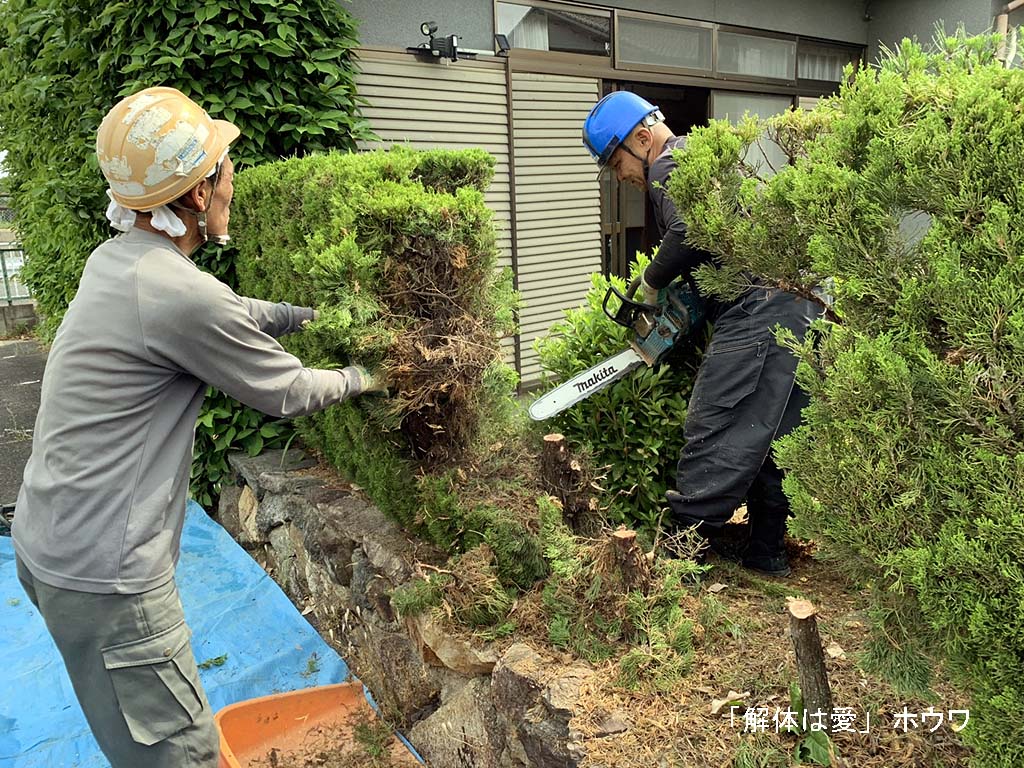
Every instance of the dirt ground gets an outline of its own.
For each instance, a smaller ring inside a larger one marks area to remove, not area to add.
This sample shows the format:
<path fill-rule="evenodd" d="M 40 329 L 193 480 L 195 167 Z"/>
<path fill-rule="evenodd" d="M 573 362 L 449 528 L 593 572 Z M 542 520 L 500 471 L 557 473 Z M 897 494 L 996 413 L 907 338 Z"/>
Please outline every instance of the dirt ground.
<path fill-rule="evenodd" d="M 785 578 L 765 578 L 710 554 L 711 569 L 683 606 L 694 625 L 694 655 L 689 671 L 669 693 L 639 695 L 616 685 L 616 658 L 600 668 L 582 692 L 579 711 L 569 727 L 581 735 L 588 756 L 582 768 L 778 768 L 811 763 L 805 744 L 800 760 L 796 755 L 806 735 L 785 730 L 786 712 L 791 709 L 791 689 L 799 681 L 789 629 L 788 597 L 804 598 L 814 603 L 833 699 L 832 725 L 843 728 L 832 734 L 827 758 L 834 768 L 953 768 L 966 765 L 971 754 L 956 734 L 970 705 L 969 694 L 952 686 L 941 667 L 934 668 L 931 695 L 924 697 L 901 694 L 880 675 L 864 670 L 861 660 L 869 646 L 868 592 L 851 585 L 840 564 L 817 558 L 813 544 L 788 540 L 793 574 Z M 495 642 L 497 652 L 515 642 L 524 642 L 568 665 L 580 663 L 571 654 L 553 649 L 548 640 L 548 616 L 542 605 L 542 584 L 517 599 L 509 617 L 516 625 L 515 632 Z M 450 631 L 470 639 L 475 636 L 467 627 L 450 623 Z M 733 522 L 743 520 L 742 507 Z"/>
<path fill-rule="evenodd" d="M 794 754 L 803 737 L 785 731 L 786 711 L 791 708 L 791 686 L 799 682 L 789 631 L 786 597 L 803 597 L 814 603 L 834 702 L 832 724 L 841 723 L 844 730 L 833 734 L 830 761 L 835 768 L 949 768 L 966 765 L 970 752 L 961 745 L 953 726 L 963 722 L 962 713 L 949 720 L 949 710 L 969 710 L 969 697 L 948 683 L 942 669 L 936 669 L 931 699 L 902 696 L 880 677 L 864 671 L 857 663 L 868 645 L 867 595 L 852 588 L 836 565 L 814 558 L 812 545 L 790 542 L 793 575 L 784 579 L 762 578 L 732 563 L 711 557 L 712 568 L 685 607 L 694 623 L 694 656 L 690 671 L 670 693 L 637 694 L 615 685 L 616 661 L 609 661 L 582 691 L 579 712 L 569 726 L 582 735 L 587 756 L 583 768 L 782 768 L 800 764 Z M 528 642 L 544 654 L 559 656 L 546 641 L 546 628 L 539 593 L 523 596 L 513 611 L 518 628 L 510 642 Z M 569 654 L 561 654 L 566 665 L 575 662 Z M 711 714 L 716 699 L 720 705 L 719 714 Z"/>
<path fill-rule="evenodd" d="M 900 696 L 886 682 L 863 671 L 856 662 L 868 643 L 868 619 L 864 610 L 866 597 L 852 589 L 834 565 L 813 559 L 810 548 L 795 548 L 794 574 L 786 579 L 762 579 L 731 563 L 716 560 L 695 601 L 695 657 L 690 674 L 670 695 L 637 696 L 602 682 L 583 691 L 583 711 L 571 724 L 584 734 L 590 765 L 608 768 L 655 766 L 778 768 L 796 764 L 794 753 L 801 738 L 780 728 L 790 707 L 790 685 L 799 681 L 790 636 L 786 596 L 800 596 L 815 604 L 833 699 L 833 725 L 841 721 L 846 729 L 834 734 L 831 764 L 839 768 L 935 768 L 965 765 L 969 752 L 960 744 L 948 717 L 949 710 L 969 710 L 969 698 L 943 680 L 942 670 L 937 670 L 933 701 Z M 605 735 L 611 715 L 624 718 L 629 727 L 622 733 Z M 713 702 L 731 699 L 718 713 L 712 714 Z M 612 673 L 594 678 L 610 682 Z M 953 722 L 959 725 L 964 715 L 956 715 Z"/>

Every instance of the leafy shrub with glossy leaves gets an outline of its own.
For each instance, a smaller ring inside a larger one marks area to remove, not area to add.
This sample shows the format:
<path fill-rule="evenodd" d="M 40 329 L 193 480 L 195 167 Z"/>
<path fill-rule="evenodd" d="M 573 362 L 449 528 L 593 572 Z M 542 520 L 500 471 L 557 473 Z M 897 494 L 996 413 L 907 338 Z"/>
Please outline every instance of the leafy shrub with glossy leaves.
<path fill-rule="evenodd" d="M 666 489 L 675 488 L 675 470 L 683 443 L 683 425 L 697 364 L 698 350 L 691 346 L 675 351 L 666 362 L 653 369 L 641 367 L 614 384 L 576 404 L 545 424 L 550 431 L 561 431 L 575 447 L 585 449 L 600 470 L 609 516 L 613 521 L 649 529 L 655 528 L 661 517 Z M 595 274 L 584 305 L 568 311 L 537 344 L 542 366 L 553 375 L 548 383 L 563 381 L 627 347 L 630 331 L 611 321 L 601 309 L 609 284 L 625 291 L 625 280 Z M 639 275 L 649 262 L 649 258 L 639 254 L 631 278 Z"/>

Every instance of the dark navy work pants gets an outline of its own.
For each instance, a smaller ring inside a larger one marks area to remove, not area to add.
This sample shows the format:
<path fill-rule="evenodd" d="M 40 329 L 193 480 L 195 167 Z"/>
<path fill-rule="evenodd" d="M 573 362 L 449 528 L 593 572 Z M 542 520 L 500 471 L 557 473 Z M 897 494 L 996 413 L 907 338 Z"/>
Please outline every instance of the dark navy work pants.
<path fill-rule="evenodd" d="M 667 493 L 676 525 L 686 527 L 700 522 L 715 529 L 725 524 L 746 498 L 750 513 L 786 514 L 789 505 L 781 489 L 782 475 L 768 455 L 772 441 L 790 432 L 799 422 L 801 410 L 809 402 L 805 393 L 795 385 L 796 356 L 776 342 L 773 329 L 778 325 L 791 329 L 802 340 L 812 319 L 820 314 L 821 308 L 814 303 L 777 289 L 755 288 L 719 315 L 690 399 L 684 431 L 686 441 L 677 467 L 677 490 Z"/>

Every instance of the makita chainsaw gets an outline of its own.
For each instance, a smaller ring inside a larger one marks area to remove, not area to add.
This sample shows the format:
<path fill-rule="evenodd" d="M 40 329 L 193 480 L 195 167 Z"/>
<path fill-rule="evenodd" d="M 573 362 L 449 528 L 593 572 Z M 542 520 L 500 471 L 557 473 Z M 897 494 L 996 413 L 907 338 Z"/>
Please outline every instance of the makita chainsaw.
<path fill-rule="evenodd" d="M 630 282 L 625 295 L 612 285 L 608 288 L 602 306 L 604 313 L 615 322 L 635 332 L 629 348 L 595 365 L 552 390 L 533 402 L 529 408 L 531 418 L 539 421 L 552 417 L 618 380 L 642 364 L 651 367 L 663 359 L 676 344 L 696 334 L 704 322 L 703 301 L 686 281 L 678 280 L 662 291 L 657 306 L 632 300 L 641 282 L 639 277 Z M 618 310 L 613 314 L 608 308 L 613 295 L 621 301 Z"/>

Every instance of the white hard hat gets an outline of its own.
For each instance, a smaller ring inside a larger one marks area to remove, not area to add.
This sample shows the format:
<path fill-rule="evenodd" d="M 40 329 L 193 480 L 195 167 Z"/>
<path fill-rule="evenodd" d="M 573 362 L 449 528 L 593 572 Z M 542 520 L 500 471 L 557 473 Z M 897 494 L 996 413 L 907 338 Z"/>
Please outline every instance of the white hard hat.
<path fill-rule="evenodd" d="M 209 175 L 241 132 L 230 122 L 212 119 L 201 107 L 178 90 L 167 87 L 146 88 L 118 102 L 106 115 L 98 130 L 96 148 L 99 165 L 116 202 L 127 209 L 148 211 L 175 200 Z"/>

